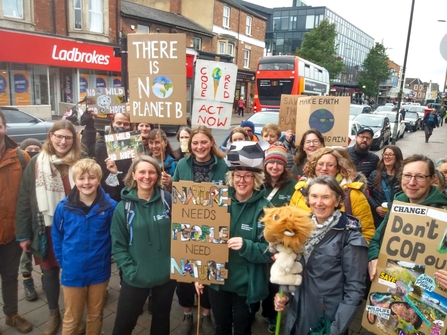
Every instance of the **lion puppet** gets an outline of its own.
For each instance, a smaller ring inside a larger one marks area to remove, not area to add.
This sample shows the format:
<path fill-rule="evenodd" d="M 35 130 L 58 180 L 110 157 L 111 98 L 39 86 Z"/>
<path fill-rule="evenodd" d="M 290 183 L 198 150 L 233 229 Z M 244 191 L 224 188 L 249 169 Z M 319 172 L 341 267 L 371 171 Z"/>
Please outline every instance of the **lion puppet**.
<path fill-rule="evenodd" d="M 269 251 L 273 253 L 275 261 L 271 268 L 271 272 L 270 282 L 281 285 L 280 290 L 287 292 L 295 292 L 295 286 L 300 285 L 302 278 L 300 274 L 302 271 L 302 266 L 300 262 L 300 254 L 303 250 L 305 242 L 315 227 L 310 218 L 309 213 L 295 207 L 289 206 L 272 208 L 264 208 L 265 215 L 261 221 L 265 223 L 264 236 L 269 245 Z"/>

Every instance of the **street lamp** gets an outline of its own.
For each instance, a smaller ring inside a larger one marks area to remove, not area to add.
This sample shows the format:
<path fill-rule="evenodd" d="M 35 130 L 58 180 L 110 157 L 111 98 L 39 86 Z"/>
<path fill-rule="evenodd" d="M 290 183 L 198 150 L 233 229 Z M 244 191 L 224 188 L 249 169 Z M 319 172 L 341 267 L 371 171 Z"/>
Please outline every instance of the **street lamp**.
<path fill-rule="evenodd" d="M 409 45 L 411 34 L 413 15 L 414 10 L 415 0 L 412 0 L 412 4 L 411 8 L 409 26 L 407 35 L 406 50 L 405 48 L 404 62 L 402 72 L 402 78 L 405 78 L 405 74 Z M 404 83 L 402 79 L 401 83 L 400 88 L 398 95 L 398 102 L 396 115 L 395 122 L 395 126 L 393 132 L 392 140 L 392 144 L 395 145 L 396 144 L 397 138 L 398 127 L 397 127 L 399 120 L 400 109 Z"/>

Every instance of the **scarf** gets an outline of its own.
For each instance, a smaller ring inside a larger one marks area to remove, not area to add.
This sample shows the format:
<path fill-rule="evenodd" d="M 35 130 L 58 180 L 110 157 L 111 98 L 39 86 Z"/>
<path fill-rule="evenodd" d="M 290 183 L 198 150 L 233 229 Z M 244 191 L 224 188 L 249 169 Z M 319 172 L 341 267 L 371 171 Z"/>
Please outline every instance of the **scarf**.
<path fill-rule="evenodd" d="M 322 224 L 318 224 L 316 217 L 313 214 L 311 219 L 314 224 L 316 228 L 312 232 L 310 236 L 306 241 L 304 249 L 304 256 L 306 263 L 315 247 L 325 236 L 328 231 L 337 224 L 341 216 L 340 210 L 335 210 L 333 214 Z"/>
<path fill-rule="evenodd" d="M 66 164 L 63 160 L 54 155 L 49 155 L 43 150 L 39 155 L 36 161 L 36 172 L 35 170 L 36 180 L 35 184 L 36 188 L 36 194 L 38 207 L 38 211 L 43 214 L 45 226 L 52 226 L 53 216 L 58 203 L 66 197 L 62 178 L 55 166 L 57 165 Z M 75 186 L 72 177 L 72 170 L 70 165 L 68 175 L 71 187 Z"/>

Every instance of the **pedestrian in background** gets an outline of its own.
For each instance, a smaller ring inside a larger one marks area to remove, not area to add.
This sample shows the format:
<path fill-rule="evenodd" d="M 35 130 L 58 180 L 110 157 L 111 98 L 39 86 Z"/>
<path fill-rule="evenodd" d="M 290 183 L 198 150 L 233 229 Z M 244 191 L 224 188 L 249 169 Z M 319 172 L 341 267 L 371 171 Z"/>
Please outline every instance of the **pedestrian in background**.
<path fill-rule="evenodd" d="M 424 121 L 425 139 L 425 143 L 428 143 L 429 139 L 433 133 L 433 129 L 439 127 L 438 118 L 436 114 L 436 110 L 432 109 L 430 113 L 426 113 L 428 114 L 424 117 L 423 123 Z"/>
<path fill-rule="evenodd" d="M 237 105 L 238 109 L 237 112 L 238 110 L 238 116 L 240 116 L 244 117 L 245 103 L 244 98 L 242 95 L 238 101 Z"/>

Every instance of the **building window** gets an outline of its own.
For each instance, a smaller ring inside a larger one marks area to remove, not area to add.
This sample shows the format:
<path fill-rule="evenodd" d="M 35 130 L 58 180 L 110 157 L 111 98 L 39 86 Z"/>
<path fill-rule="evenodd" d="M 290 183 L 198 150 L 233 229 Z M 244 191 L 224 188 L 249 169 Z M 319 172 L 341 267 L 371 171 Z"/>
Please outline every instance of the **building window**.
<path fill-rule="evenodd" d="M 305 30 L 306 29 L 313 29 L 314 27 L 314 21 L 315 19 L 314 15 L 308 15 L 306 18 Z"/>
<path fill-rule="evenodd" d="M 226 39 L 225 41 L 219 41 L 219 48 L 218 53 L 221 54 L 225 54 L 233 56 L 234 54 L 234 48 L 235 48 L 233 43 L 229 43 Z"/>
<path fill-rule="evenodd" d="M 244 68 L 249 68 L 250 62 L 250 50 L 246 49 L 244 51 Z"/>
<path fill-rule="evenodd" d="M 89 0 L 89 28 L 90 32 L 103 33 L 103 3 L 102 1 L 94 0 Z"/>
<path fill-rule="evenodd" d="M 23 19 L 23 0 L 3 0 L 3 15 L 5 16 Z"/>
<path fill-rule="evenodd" d="M 225 54 L 226 52 L 226 43 L 224 42 L 219 42 L 219 54 Z"/>
<path fill-rule="evenodd" d="M 74 0 L 74 29 L 81 30 L 82 28 L 82 0 Z"/>
<path fill-rule="evenodd" d="M 223 27 L 225 28 L 229 28 L 230 20 L 230 7 L 226 6 L 224 6 L 223 13 Z"/>
<path fill-rule="evenodd" d="M 418 85 L 414 85 L 414 90 L 418 90 Z"/>
<path fill-rule="evenodd" d="M 201 50 L 202 40 L 202 39 L 198 37 L 194 37 L 194 42 L 193 40 L 194 45 L 194 49 L 197 50 Z"/>
<path fill-rule="evenodd" d="M 228 49 L 228 54 L 232 56 L 234 55 L 234 44 L 232 43 L 228 43 L 228 47 L 227 51 Z"/>
<path fill-rule="evenodd" d="M 252 18 L 251 16 L 247 16 L 246 19 L 246 35 L 251 36 L 252 34 Z"/>
<path fill-rule="evenodd" d="M 138 24 L 137 27 L 137 33 L 149 33 L 149 27 L 147 26 Z"/>

